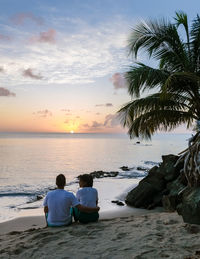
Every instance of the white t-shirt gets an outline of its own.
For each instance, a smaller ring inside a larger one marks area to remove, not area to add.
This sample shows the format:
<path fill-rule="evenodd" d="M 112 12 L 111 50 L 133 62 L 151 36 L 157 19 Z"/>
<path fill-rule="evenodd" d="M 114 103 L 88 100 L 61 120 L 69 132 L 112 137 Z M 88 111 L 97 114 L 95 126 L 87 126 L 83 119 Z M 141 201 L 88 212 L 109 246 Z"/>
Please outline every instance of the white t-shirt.
<path fill-rule="evenodd" d="M 70 208 L 73 207 L 78 206 L 76 205 L 80 204 L 74 195 L 74 194 L 67 191 L 63 189 L 56 189 L 56 190 L 48 192 L 47 196 L 46 196 L 43 204 L 44 206 L 48 206 L 48 215 L 47 222 L 51 225 L 59 226 L 69 224 L 71 221 Z"/>
<path fill-rule="evenodd" d="M 89 207 L 96 207 L 96 203 L 98 200 L 98 193 L 96 189 L 92 187 L 84 187 L 82 188 L 81 188 L 77 191 L 76 196 L 81 205 L 83 205 Z"/>

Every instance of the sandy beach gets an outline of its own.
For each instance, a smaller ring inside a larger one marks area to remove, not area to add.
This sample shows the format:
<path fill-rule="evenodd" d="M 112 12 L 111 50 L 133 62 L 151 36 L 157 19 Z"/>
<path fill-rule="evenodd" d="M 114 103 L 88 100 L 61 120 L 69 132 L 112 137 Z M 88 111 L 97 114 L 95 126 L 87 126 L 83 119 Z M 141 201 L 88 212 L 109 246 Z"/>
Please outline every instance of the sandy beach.
<path fill-rule="evenodd" d="M 155 212 L 145 213 L 140 210 L 137 215 L 132 215 L 110 218 L 103 218 L 97 223 L 93 223 L 85 225 L 74 223 L 71 226 L 59 228 L 45 228 L 45 222 L 43 217 L 24 217 L 0 224 L 0 257 L 3 258 L 138 258 L 174 258 L 172 259 L 180 258 L 191 259 L 199 258 L 200 250 L 199 244 L 200 242 L 200 226 L 194 225 L 189 225 L 183 222 L 182 218 L 176 213 Z"/>

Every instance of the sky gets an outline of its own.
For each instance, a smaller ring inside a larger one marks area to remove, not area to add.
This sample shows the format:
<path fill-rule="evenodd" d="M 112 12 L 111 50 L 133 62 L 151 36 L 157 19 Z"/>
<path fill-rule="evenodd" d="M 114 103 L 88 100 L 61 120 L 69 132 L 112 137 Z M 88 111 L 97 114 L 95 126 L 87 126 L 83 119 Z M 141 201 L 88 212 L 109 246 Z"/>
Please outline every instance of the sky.
<path fill-rule="evenodd" d="M 123 78 L 123 73 L 127 71 L 130 65 L 134 62 L 128 54 L 127 45 L 127 40 L 132 28 L 140 21 L 165 17 L 172 20 L 176 11 L 183 10 L 188 14 L 189 19 L 193 19 L 198 12 L 199 1 L 195 0 L 170 0 L 166 1 L 156 0 L 58 0 L 0 0 L 0 124 L 0 132 L 71 132 L 92 133 L 96 132 L 109 133 L 127 132 L 122 128 L 116 114 L 122 105 L 132 100 L 127 92 L 127 87 Z M 140 55 L 137 61 L 150 62 L 146 56 Z M 184 133 L 184 127 L 177 130 Z"/>

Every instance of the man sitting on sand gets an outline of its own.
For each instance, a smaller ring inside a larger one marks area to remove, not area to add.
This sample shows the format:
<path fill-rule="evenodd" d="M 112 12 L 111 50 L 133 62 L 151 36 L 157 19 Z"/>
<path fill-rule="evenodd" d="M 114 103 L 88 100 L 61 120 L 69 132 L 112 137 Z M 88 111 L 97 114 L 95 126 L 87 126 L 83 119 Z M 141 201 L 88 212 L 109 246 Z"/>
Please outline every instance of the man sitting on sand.
<path fill-rule="evenodd" d="M 65 175 L 61 174 L 56 177 L 56 181 L 57 189 L 53 191 L 48 192 L 47 196 L 45 197 L 44 204 L 44 209 L 45 217 L 47 214 L 47 225 L 50 226 L 64 226 L 68 225 L 72 223 L 72 217 L 70 211 L 71 207 L 75 207 L 82 211 L 86 213 L 89 213 L 98 212 L 100 208 L 98 207 L 92 208 L 81 205 L 73 193 L 67 192 L 69 191 L 64 190 L 64 186 L 66 185 L 66 180 Z"/>

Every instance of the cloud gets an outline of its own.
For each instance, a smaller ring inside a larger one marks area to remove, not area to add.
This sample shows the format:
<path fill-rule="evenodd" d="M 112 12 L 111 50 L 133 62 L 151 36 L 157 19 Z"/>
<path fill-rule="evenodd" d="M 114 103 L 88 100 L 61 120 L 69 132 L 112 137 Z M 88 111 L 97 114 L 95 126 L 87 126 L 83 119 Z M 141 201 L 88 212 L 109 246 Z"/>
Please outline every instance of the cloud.
<path fill-rule="evenodd" d="M 90 124 L 82 124 L 82 127 L 87 128 L 91 127 L 88 125 Z"/>
<path fill-rule="evenodd" d="M 101 123 L 96 122 L 98 121 L 93 121 L 91 126 L 89 127 L 94 128 L 100 128 L 105 125 Z"/>
<path fill-rule="evenodd" d="M 5 70 L 1 65 L 0 67 L 0 73 L 6 72 L 5 71 Z"/>
<path fill-rule="evenodd" d="M 105 104 L 97 104 L 94 106 L 99 107 L 112 107 L 114 105 L 111 103 L 107 103 Z"/>
<path fill-rule="evenodd" d="M 47 109 L 43 110 L 41 110 L 33 113 L 33 114 L 43 118 L 50 117 L 52 116 L 52 112 L 51 112 Z"/>
<path fill-rule="evenodd" d="M 0 34 L 0 41 L 10 41 L 11 39 L 11 37 L 3 34 Z"/>
<path fill-rule="evenodd" d="M 61 111 L 66 112 L 70 112 L 72 110 L 68 109 L 61 109 Z"/>
<path fill-rule="evenodd" d="M 34 74 L 31 68 L 27 69 L 25 69 L 22 74 L 23 74 L 24 77 L 29 77 L 33 79 L 36 79 L 39 80 L 44 78 L 39 74 L 38 75 Z"/>
<path fill-rule="evenodd" d="M 22 25 L 24 24 L 26 20 L 30 20 L 34 22 L 38 25 L 43 25 L 44 22 L 42 18 L 34 15 L 34 14 L 30 12 L 24 13 L 26 12 L 22 13 L 24 12 L 20 13 L 18 13 L 12 16 L 11 19 L 14 24 L 18 25 Z"/>
<path fill-rule="evenodd" d="M 83 124 L 81 125 L 82 127 L 88 129 L 86 130 L 91 131 L 103 128 L 104 126 L 104 124 L 102 123 L 96 122 L 98 121 L 93 121 L 91 125 L 87 124 Z"/>
<path fill-rule="evenodd" d="M 105 106 L 108 107 L 112 107 L 114 105 L 111 103 L 106 103 Z"/>
<path fill-rule="evenodd" d="M 56 34 L 56 30 L 52 29 L 47 30 L 49 31 L 44 32 L 40 32 L 39 36 L 33 36 L 28 40 L 32 43 L 37 42 L 42 43 L 46 43 L 55 44 L 56 40 L 55 38 Z"/>
<path fill-rule="evenodd" d="M 14 45 L 11 41 L 9 44 L 5 43 L 1 51 L 1 62 L 5 65 L 7 76 L 1 77 L 1 82 L 7 86 L 29 85 L 33 83 L 30 77 L 24 77 L 19 74 L 19 70 L 23 67 L 37 68 L 47 80 L 35 80 L 35 85 L 48 84 L 56 85 L 88 84 L 94 83 L 99 78 L 112 75 L 120 69 L 124 72 L 132 61 L 127 59 L 126 41 L 129 31 L 129 25 L 132 21 L 127 21 L 122 17 L 112 17 L 105 21 L 92 25 L 84 20 L 73 18 L 65 17 L 61 15 L 58 17 L 52 17 L 49 21 L 49 28 L 55 28 L 51 30 L 46 29 L 40 34 L 29 30 L 25 27 L 20 28 L 7 26 L 4 28 L 15 40 Z M 31 38 L 32 44 L 26 40 Z M 16 64 L 12 66 L 8 66 L 12 62 Z M 51 44 L 56 42 L 56 44 Z"/>
<path fill-rule="evenodd" d="M 105 117 L 104 126 L 109 127 L 115 127 L 120 125 L 120 121 L 117 115 L 118 114 L 109 114 Z"/>
<path fill-rule="evenodd" d="M 121 128 L 120 120 L 119 119 L 117 114 L 108 114 L 105 118 L 104 122 L 92 121 L 92 123 L 91 124 L 85 123 L 87 124 L 82 124 L 81 127 L 88 131 L 95 131 L 104 129 L 117 128 Z"/>
<path fill-rule="evenodd" d="M 2 87 L 0 87 L 0 96 L 10 97 L 11 96 L 16 96 L 16 94 L 11 92 L 7 89 Z"/>
<path fill-rule="evenodd" d="M 127 84 L 126 80 L 124 76 L 124 73 L 116 73 L 114 74 L 113 74 L 111 78 L 110 79 L 110 80 L 113 84 L 115 89 L 126 88 L 127 88 Z"/>

